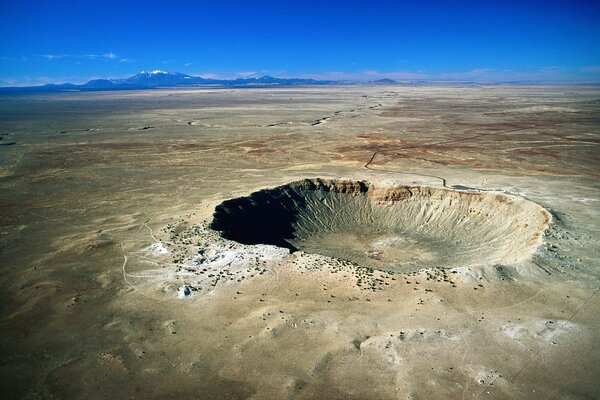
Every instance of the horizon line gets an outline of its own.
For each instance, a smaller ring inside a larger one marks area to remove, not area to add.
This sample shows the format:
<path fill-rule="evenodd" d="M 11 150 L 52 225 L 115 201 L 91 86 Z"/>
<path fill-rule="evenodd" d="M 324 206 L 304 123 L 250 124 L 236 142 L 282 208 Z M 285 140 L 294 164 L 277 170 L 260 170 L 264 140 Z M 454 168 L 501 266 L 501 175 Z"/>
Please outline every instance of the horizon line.
<path fill-rule="evenodd" d="M 86 78 L 56 78 L 40 77 L 25 81 L 13 79 L 4 80 L 5 85 L 0 86 L 1 89 L 16 88 L 41 88 L 49 86 L 72 85 L 80 86 L 95 80 L 120 81 L 144 73 L 151 73 L 180 74 L 208 80 L 233 82 L 237 80 L 254 79 L 259 79 L 267 77 L 278 79 L 302 79 L 344 84 L 361 84 L 371 83 L 383 80 L 390 80 L 396 83 L 450 83 L 463 84 L 467 83 L 482 84 L 576 84 L 588 85 L 600 84 L 600 77 L 585 78 L 581 77 L 535 77 L 540 73 L 530 72 L 522 72 L 511 70 L 475 69 L 466 72 L 442 73 L 435 73 L 404 71 L 396 72 L 361 71 L 355 72 L 333 71 L 329 72 L 289 74 L 290 73 L 270 74 L 266 71 L 223 74 L 205 72 L 187 73 L 157 69 L 150 69 L 119 77 L 109 77 L 93 76 Z M 555 71 L 555 69 L 544 69 L 545 73 Z M 505 75 L 502 77 L 498 76 L 494 79 L 493 75 Z"/>

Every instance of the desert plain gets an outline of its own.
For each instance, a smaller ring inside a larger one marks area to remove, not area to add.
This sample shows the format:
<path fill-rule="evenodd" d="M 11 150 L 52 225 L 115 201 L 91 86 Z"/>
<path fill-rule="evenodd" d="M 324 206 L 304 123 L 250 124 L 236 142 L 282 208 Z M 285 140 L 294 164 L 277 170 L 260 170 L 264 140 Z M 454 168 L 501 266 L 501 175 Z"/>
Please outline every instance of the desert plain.
<path fill-rule="evenodd" d="M 0 389 L 3 398 L 20 399 L 589 399 L 600 398 L 600 90 L 597 86 L 539 85 L 465 85 L 461 84 L 221 89 L 217 88 L 17 95 L 0 95 Z"/>

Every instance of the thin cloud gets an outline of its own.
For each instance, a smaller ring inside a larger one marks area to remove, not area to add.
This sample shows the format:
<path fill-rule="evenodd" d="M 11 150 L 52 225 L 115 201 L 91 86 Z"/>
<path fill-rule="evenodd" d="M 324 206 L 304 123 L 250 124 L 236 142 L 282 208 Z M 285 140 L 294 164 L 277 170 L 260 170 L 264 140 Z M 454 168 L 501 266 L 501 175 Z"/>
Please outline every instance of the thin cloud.
<path fill-rule="evenodd" d="M 11 62 L 24 62 L 28 61 L 28 58 L 24 56 L 18 57 L 12 57 L 0 56 L 0 61 Z"/>
<path fill-rule="evenodd" d="M 8 78 L 4 78 L 0 79 L 0 85 L 3 86 L 18 86 L 23 84 L 22 80 L 10 77 L 6 77 Z"/>
<path fill-rule="evenodd" d="M 40 76 L 34 77 L 27 76 L 19 78 L 9 77 L 0 79 L 0 86 L 12 86 L 16 87 L 25 86 L 37 86 L 52 83 L 58 84 L 59 83 L 64 83 L 65 81 L 58 78 L 53 78 L 45 76 Z"/>
<path fill-rule="evenodd" d="M 118 57 L 115 53 L 111 52 L 107 52 L 109 53 L 99 54 L 88 54 L 82 57 L 92 60 L 100 59 L 109 60 L 116 60 Z"/>
<path fill-rule="evenodd" d="M 131 61 L 128 57 L 120 56 L 111 51 L 106 53 L 98 54 L 91 53 L 87 54 L 74 55 L 70 54 L 43 54 L 39 56 L 51 61 L 58 59 L 62 59 L 69 58 L 73 59 L 96 60 L 110 61 L 129 62 Z"/>
<path fill-rule="evenodd" d="M 50 61 L 54 60 L 55 59 L 60 59 L 64 58 L 69 57 L 69 55 L 63 54 L 44 54 L 40 56 Z"/>
<path fill-rule="evenodd" d="M 257 72 L 255 71 L 242 71 L 235 73 L 234 76 L 244 78 L 252 77 L 257 75 Z"/>
<path fill-rule="evenodd" d="M 204 73 L 200 73 L 196 76 L 199 76 L 206 79 L 219 79 L 220 77 L 220 75 L 215 73 L 206 72 Z"/>

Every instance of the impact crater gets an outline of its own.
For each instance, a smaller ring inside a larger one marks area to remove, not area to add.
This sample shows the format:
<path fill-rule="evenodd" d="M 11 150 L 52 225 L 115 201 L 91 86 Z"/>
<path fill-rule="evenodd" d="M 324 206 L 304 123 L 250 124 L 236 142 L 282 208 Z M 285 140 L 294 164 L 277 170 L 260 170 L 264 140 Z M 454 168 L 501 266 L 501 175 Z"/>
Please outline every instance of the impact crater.
<path fill-rule="evenodd" d="M 408 272 L 430 267 L 445 268 L 480 265 L 511 264 L 527 259 L 541 242 L 541 238 L 551 219 L 550 214 L 540 206 L 522 198 L 498 192 L 469 191 L 427 187 L 372 183 L 361 181 L 321 179 L 306 179 L 277 187 L 261 190 L 244 197 L 227 200 L 216 207 L 211 228 L 218 231 L 224 238 L 248 245 L 267 244 L 346 260 L 364 267 L 397 272 Z"/>

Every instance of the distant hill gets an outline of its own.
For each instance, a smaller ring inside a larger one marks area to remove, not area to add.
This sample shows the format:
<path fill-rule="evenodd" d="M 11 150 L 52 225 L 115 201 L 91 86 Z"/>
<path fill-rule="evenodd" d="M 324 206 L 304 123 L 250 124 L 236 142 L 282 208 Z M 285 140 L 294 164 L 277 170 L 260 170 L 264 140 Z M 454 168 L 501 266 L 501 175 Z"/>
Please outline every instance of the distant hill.
<path fill-rule="evenodd" d="M 370 84 L 383 85 L 392 85 L 397 84 L 397 82 L 391 79 L 385 78 L 383 79 L 381 79 L 369 82 Z"/>
<path fill-rule="evenodd" d="M 263 76 L 259 78 L 242 78 L 230 80 L 220 79 L 211 79 L 192 76 L 181 73 L 157 70 L 153 71 L 143 71 L 128 78 L 115 80 L 105 79 L 96 79 L 83 84 L 77 85 L 69 83 L 59 84 L 49 84 L 41 86 L 17 87 L 1 87 L 0 92 L 8 93 L 33 92 L 91 91 L 123 90 L 163 88 L 176 87 L 216 86 L 235 87 L 257 87 L 280 86 L 319 85 L 326 85 L 336 83 L 335 81 L 294 78 L 277 78 L 269 76 Z"/>

